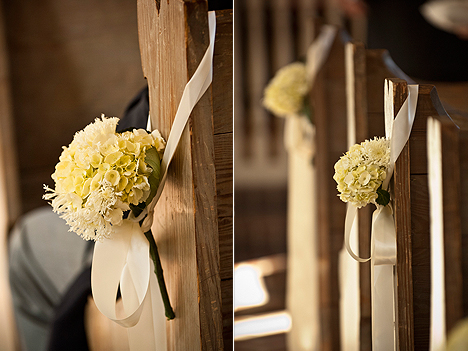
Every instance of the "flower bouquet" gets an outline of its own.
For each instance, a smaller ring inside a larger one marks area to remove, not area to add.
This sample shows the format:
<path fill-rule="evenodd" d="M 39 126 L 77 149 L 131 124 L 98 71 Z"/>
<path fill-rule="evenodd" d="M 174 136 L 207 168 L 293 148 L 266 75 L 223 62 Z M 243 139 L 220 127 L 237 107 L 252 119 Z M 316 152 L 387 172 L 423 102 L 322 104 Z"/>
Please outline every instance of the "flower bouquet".
<path fill-rule="evenodd" d="M 307 74 L 306 65 L 301 62 L 294 62 L 280 69 L 269 83 L 265 89 L 263 103 L 264 107 L 278 117 L 285 117 L 293 115 L 304 114 L 310 118 L 310 113 L 306 103 L 305 97 L 309 90 L 310 86 L 307 80 Z"/>
<path fill-rule="evenodd" d="M 157 130 L 150 133 L 142 129 L 127 130 L 120 133 L 115 131 L 119 118 L 108 118 L 103 115 L 81 131 L 76 133 L 69 147 L 64 147 L 52 177 L 55 182 L 55 189 L 44 186 L 46 193 L 44 199 L 49 200 L 55 212 L 65 219 L 70 228 L 84 239 L 98 241 L 111 240 L 114 228 L 121 226 L 124 220 L 136 221 L 141 225 L 146 214 L 152 211 L 153 203 L 160 181 L 161 160 L 166 143 Z M 149 242 L 151 259 L 153 260 L 155 271 L 159 284 L 167 319 L 173 319 L 175 315 L 170 304 L 157 247 L 150 228 L 143 233 Z"/>
<path fill-rule="evenodd" d="M 375 137 L 374 139 L 365 141 L 360 144 L 353 145 L 347 153 L 341 157 L 334 167 L 335 173 L 333 178 L 337 183 L 337 190 L 340 192 L 339 197 L 344 202 L 348 202 L 359 208 L 371 203 L 378 205 L 386 206 L 390 200 L 390 195 L 388 191 L 382 187 L 383 183 L 387 176 L 387 171 L 390 161 L 390 143 L 388 139 Z"/>

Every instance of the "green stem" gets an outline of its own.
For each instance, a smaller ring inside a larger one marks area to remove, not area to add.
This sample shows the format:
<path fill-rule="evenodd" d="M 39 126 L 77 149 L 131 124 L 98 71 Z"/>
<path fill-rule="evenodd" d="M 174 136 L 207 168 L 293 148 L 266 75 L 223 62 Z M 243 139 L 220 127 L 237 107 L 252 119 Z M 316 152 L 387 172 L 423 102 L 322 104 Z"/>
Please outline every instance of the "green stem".
<path fill-rule="evenodd" d="M 165 309 L 165 314 L 168 320 L 174 319 L 175 315 L 171 306 L 168 295 L 164 278 L 163 271 L 158 251 L 158 249 L 151 230 L 145 232 L 145 235 L 148 240 L 150 244 L 150 256 L 153 261 L 155 269 L 154 271 L 157 277 L 160 289 L 161 294 Z"/>

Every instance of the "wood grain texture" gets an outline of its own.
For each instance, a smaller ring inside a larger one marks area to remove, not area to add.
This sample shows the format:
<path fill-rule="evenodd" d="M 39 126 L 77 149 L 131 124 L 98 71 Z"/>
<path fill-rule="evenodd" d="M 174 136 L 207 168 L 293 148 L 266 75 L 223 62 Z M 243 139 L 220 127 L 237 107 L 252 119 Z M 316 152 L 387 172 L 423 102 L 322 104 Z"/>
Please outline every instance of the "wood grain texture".
<path fill-rule="evenodd" d="M 153 231 L 160 250 L 171 300 L 175 309 L 176 319 L 168 323 L 168 344 L 170 350 L 224 350 L 222 295 L 226 302 L 224 311 L 229 308 L 230 279 L 225 258 L 220 259 L 220 248 L 224 257 L 230 255 L 225 243 L 232 242 L 232 224 L 229 230 L 229 187 L 231 192 L 231 208 L 232 204 L 232 142 L 232 101 L 229 97 L 229 84 L 220 87 L 220 82 L 230 75 L 222 70 L 232 68 L 232 55 L 222 53 L 232 47 L 232 38 L 229 34 L 229 13 L 220 13 L 221 29 L 217 38 L 221 51 L 216 54 L 213 84 L 194 108 L 168 173 L 168 179 L 160 201 L 156 207 Z M 142 0 L 138 2 L 140 46 L 144 74 L 148 81 L 150 96 L 150 112 L 153 125 L 167 138 L 185 85 L 196 69 L 208 45 L 207 1 L 180 1 L 162 2 L 158 13 L 155 2 Z M 224 313 L 224 335 L 229 336 L 229 313 Z M 225 283 L 221 282 L 220 260 L 223 262 Z M 222 214 L 220 229 L 218 227 L 218 214 Z M 214 136 L 214 125 L 216 125 L 218 135 Z M 222 201 L 218 211 L 218 195 Z M 222 294 L 222 286 L 228 290 Z M 218 89 L 213 91 L 217 83 Z"/>
<path fill-rule="evenodd" d="M 411 211 L 409 194 L 410 194 L 409 151 L 408 143 L 403 149 L 395 165 L 393 185 L 394 191 L 394 212 L 397 237 L 397 318 L 396 326 L 398 337 L 398 343 L 397 347 L 401 350 L 414 350 L 413 313 L 412 260 L 411 239 Z M 385 81 L 385 124 L 389 123 L 389 119 L 393 119 L 406 98 L 407 94 L 407 82 L 401 79 L 391 79 Z"/>
<path fill-rule="evenodd" d="M 354 132 L 355 138 L 354 143 L 359 143 L 372 137 L 369 134 L 368 100 L 366 56 L 366 50 L 364 44 L 359 42 L 351 42 L 347 44 L 346 66 L 348 90 L 347 90 L 348 112 L 348 121 L 351 122 L 348 128 L 355 128 Z M 371 305 L 370 262 L 359 263 L 360 309 L 360 351 L 371 350 Z M 370 232 L 371 214 L 372 208 L 369 206 L 360 209 L 358 213 L 359 249 L 359 255 L 362 257 L 370 257 Z M 348 111 L 351 107 L 352 111 Z"/>
<path fill-rule="evenodd" d="M 336 195 L 336 184 L 333 178 L 334 164 L 347 149 L 346 108 L 344 45 L 342 38 L 338 34 L 333 44 L 328 59 L 318 74 L 310 95 L 311 106 L 313 107 L 316 127 L 316 151 L 317 189 L 318 214 L 317 218 L 318 244 L 320 296 L 319 301 L 321 333 L 320 350 L 340 350 L 339 313 L 338 258 L 338 254 L 342 247 L 346 206 Z"/>
<path fill-rule="evenodd" d="M 460 171 L 462 159 L 460 159 L 459 148 L 460 143 L 459 136 L 463 129 L 453 123 L 448 117 L 446 118 L 438 118 L 441 123 L 442 153 L 441 155 L 442 163 L 443 218 L 444 234 L 444 256 L 445 278 L 445 287 L 446 329 L 448 333 L 452 330 L 456 323 L 460 321 L 465 315 L 463 307 L 463 269 L 462 252 L 461 203 L 461 183 L 465 177 Z"/>
<path fill-rule="evenodd" d="M 215 44 L 212 91 L 213 115 L 214 150 L 216 182 L 217 217 L 219 241 L 219 273 L 221 281 L 223 335 L 224 350 L 228 351 L 233 349 L 233 15 L 232 10 L 216 11 L 217 21 L 217 31 Z"/>

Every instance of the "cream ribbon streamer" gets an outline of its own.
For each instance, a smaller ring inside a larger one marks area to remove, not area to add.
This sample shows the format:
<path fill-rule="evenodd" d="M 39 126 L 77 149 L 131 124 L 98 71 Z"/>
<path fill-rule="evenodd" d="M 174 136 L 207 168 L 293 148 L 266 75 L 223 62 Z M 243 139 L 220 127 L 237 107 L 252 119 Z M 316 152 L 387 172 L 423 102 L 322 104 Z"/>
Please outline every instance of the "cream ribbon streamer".
<path fill-rule="evenodd" d="M 210 43 L 196 71 L 184 89 L 171 130 L 161 164 L 161 172 L 162 178 L 156 196 L 142 215 L 137 218 L 131 216 L 120 225 L 113 230 L 112 238 L 96 243 L 93 257 L 91 283 L 94 300 L 99 310 L 110 319 L 128 329 L 130 349 L 134 351 L 157 350 L 166 351 L 166 323 L 164 313 L 164 308 L 155 276 L 153 264 L 149 256 L 149 243 L 143 233 L 151 228 L 154 207 L 161 195 L 165 182 L 169 165 L 173 157 L 183 131 L 194 107 L 210 85 L 212 80 L 212 68 L 216 22 L 215 12 L 208 12 L 208 18 Z M 116 315 L 116 298 L 119 285 L 121 292 L 124 311 L 123 315 Z M 141 228 L 137 222 L 146 216 Z"/>
<path fill-rule="evenodd" d="M 362 258 L 355 254 L 350 246 L 350 236 L 357 214 L 357 208 L 353 206 L 348 206 L 345 223 L 345 246 L 351 256 L 359 262 L 366 262 L 371 260 L 372 311 L 372 343 L 374 351 L 391 350 L 396 350 L 395 335 L 394 270 L 396 262 L 396 235 L 392 208 L 390 204 L 384 207 L 379 204 L 373 214 L 372 223 L 371 254 L 370 258 Z M 392 123 L 386 123 L 386 136 L 390 141 L 390 162 L 383 188 L 387 189 L 397 159 L 409 138 L 415 116 L 418 94 L 418 85 L 408 85 L 408 96 Z"/>
<path fill-rule="evenodd" d="M 316 243 L 316 210 L 315 187 L 315 168 L 312 161 L 315 150 L 315 127 L 305 115 L 291 115 L 286 118 L 284 134 L 284 144 L 288 154 L 288 205 L 287 216 L 288 246 L 287 307 L 293 321 L 291 330 L 288 334 L 288 349 L 295 351 L 314 351 L 319 349 L 319 338 L 320 330 L 319 326 L 318 295 L 318 261 Z M 328 56 L 338 28 L 328 25 L 322 27 L 320 34 L 308 49 L 306 66 L 308 85 L 312 88 L 316 75 Z"/>

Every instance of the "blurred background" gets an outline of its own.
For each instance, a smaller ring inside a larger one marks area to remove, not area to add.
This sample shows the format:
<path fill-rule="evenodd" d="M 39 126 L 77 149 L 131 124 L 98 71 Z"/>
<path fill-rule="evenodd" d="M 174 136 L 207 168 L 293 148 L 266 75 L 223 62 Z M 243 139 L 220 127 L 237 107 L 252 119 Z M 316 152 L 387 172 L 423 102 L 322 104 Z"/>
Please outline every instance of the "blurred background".
<path fill-rule="evenodd" d="M 292 62 L 305 59 L 305 54 L 323 24 L 331 24 L 345 29 L 352 39 L 364 42 L 368 48 L 387 49 L 398 66 L 415 81 L 434 83 L 447 111 L 451 113 L 464 114 L 468 109 L 468 71 L 466 64 L 468 49 L 464 25 L 444 32 L 421 15 L 420 7 L 427 1 L 347 0 L 235 0 L 235 38 L 234 49 L 235 79 L 234 83 L 235 129 L 235 350 L 288 350 L 287 334 L 294 323 L 287 309 L 288 244 L 287 229 L 287 202 L 288 160 L 284 143 L 284 119 L 275 117 L 262 106 L 263 90 L 278 69 Z M 312 346 L 289 350 L 313 350 Z"/>
<path fill-rule="evenodd" d="M 234 50 L 235 78 L 234 82 L 235 130 L 235 308 L 235 350 L 287 350 L 286 333 L 290 330 L 292 322 L 286 306 L 287 264 L 287 179 L 288 162 L 284 141 L 284 119 L 275 117 L 262 106 L 263 90 L 278 69 L 292 62 L 305 59 L 306 51 L 318 33 L 322 24 L 327 23 L 345 27 L 354 37 L 364 41 L 366 37 L 366 17 L 362 15 L 348 19 L 337 1 L 292 0 L 235 0 L 235 37 Z"/>
<path fill-rule="evenodd" d="M 121 116 L 131 98 L 146 84 L 141 71 L 137 27 L 136 2 L 115 0 L 101 1 L 68 1 L 49 0 L 45 1 L 2 1 L 0 15 L 0 92 L 1 154 L 0 173 L 5 179 L 0 184 L 7 186 L 0 189 L 1 210 L 0 297 L 0 350 L 12 350 L 19 345 L 18 340 L 11 337 L 13 325 L 11 318 L 10 290 L 7 284 L 6 251 L 7 233 L 19 216 L 47 204 L 42 200 L 43 184 L 53 185 L 50 177 L 64 145 L 69 145 L 76 131 L 81 129 L 103 113 L 109 116 Z"/>

